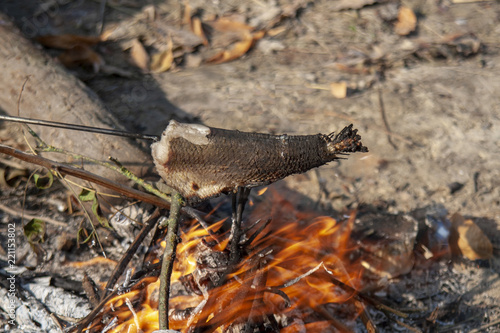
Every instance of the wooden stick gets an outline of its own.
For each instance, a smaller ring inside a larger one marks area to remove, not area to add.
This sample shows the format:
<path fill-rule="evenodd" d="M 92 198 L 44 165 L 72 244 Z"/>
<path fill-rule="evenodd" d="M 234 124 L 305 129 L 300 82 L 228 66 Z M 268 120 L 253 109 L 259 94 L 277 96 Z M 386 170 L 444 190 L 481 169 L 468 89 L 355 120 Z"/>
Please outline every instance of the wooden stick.
<path fill-rule="evenodd" d="M 183 197 L 178 193 L 174 193 L 169 217 L 166 223 L 168 230 L 166 241 L 166 245 L 163 256 L 160 276 L 159 305 L 159 330 L 166 330 L 169 328 L 168 315 L 169 295 L 170 291 L 170 284 L 174 261 L 176 256 L 176 249 L 178 241 L 178 236 L 177 234 L 179 226 L 180 214 L 180 210 L 184 202 Z"/>
<path fill-rule="evenodd" d="M 162 208 L 170 209 L 170 203 L 153 195 L 139 191 L 102 177 L 81 169 L 73 167 L 39 156 L 25 153 L 14 148 L 1 144 L 0 145 L 0 153 L 8 155 L 30 163 L 42 166 L 48 169 L 54 170 L 58 172 L 62 175 L 74 176 L 75 177 L 92 182 L 103 187 L 110 189 L 130 198 L 140 200 Z"/>
<path fill-rule="evenodd" d="M 37 218 L 42 220 L 48 223 L 53 224 L 59 226 L 65 226 L 69 225 L 65 222 L 58 221 L 54 219 L 41 215 L 31 214 L 24 212 L 20 212 L 13 209 L 0 203 L 0 210 L 1 210 L 8 214 L 12 216 L 23 217 L 28 220 Z"/>

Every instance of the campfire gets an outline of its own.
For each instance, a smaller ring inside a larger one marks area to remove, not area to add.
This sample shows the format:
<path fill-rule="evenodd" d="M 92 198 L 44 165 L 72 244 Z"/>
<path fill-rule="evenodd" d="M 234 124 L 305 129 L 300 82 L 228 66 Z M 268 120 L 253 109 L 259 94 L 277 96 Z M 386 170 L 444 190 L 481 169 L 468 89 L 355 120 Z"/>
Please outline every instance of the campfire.
<path fill-rule="evenodd" d="M 226 275 L 229 258 L 227 232 L 223 232 L 225 219 L 211 225 L 208 232 L 195 221 L 191 221 L 182 228 L 181 236 L 182 240 L 177 250 L 178 254 L 174 267 L 170 305 L 170 328 L 185 332 L 242 331 L 249 330 L 295 332 L 304 328 L 308 331 L 328 331 L 329 326 L 342 331 L 352 330 L 353 322 L 364 310 L 357 291 L 363 288 L 363 266 L 355 254 L 357 247 L 350 237 L 355 217 L 355 212 L 339 220 L 313 212 L 300 212 L 277 191 L 270 191 L 265 200 L 258 198 L 259 203 L 254 206 L 243 227 L 246 231 L 242 241 L 242 259 L 234 270 Z M 87 329 L 94 332 L 152 332 L 158 329 L 158 290 L 160 282 L 149 270 L 143 270 L 143 276 L 109 300 Z M 153 258 L 151 266 L 159 260 Z"/>

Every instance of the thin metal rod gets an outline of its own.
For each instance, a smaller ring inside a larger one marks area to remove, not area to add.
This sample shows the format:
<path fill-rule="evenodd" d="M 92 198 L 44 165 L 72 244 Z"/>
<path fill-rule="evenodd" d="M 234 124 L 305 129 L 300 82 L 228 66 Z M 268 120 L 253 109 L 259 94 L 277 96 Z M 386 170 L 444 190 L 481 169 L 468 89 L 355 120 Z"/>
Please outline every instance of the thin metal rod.
<path fill-rule="evenodd" d="M 88 126 L 71 124 L 42 120 L 27 118 L 10 116 L 4 115 L 0 115 L 0 120 L 4 120 L 14 122 L 36 125 L 46 126 L 65 129 L 80 131 L 91 132 L 109 135 L 128 137 L 138 139 L 143 139 L 155 141 L 159 141 L 159 136 L 146 134 L 142 134 L 123 131 L 117 130 L 100 128 Z"/>

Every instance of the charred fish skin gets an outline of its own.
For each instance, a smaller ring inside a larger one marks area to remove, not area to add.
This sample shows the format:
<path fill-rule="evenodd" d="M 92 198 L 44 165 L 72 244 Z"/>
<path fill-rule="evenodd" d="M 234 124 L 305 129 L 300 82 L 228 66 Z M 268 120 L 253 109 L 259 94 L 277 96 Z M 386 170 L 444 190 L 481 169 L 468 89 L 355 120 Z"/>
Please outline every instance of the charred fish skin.
<path fill-rule="evenodd" d="M 352 125 L 346 127 L 339 133 L 296 136 L 254 133 L 208 127 L 201 125 L 179 123 L 172 120 L 163 133 L 160 140 L 152 144 L 152 154 L 158 173 L 168 185 L 176 190 L 190 202 L 196 202 L 235 190 L 239 187 L 252 187 L 269 184 L 293 174 L 302 173 L 325 164 L 339 158 L 338 155 L 357 152 L 368 152 L 367 148 L 361 144 L 361 138 Z"/>

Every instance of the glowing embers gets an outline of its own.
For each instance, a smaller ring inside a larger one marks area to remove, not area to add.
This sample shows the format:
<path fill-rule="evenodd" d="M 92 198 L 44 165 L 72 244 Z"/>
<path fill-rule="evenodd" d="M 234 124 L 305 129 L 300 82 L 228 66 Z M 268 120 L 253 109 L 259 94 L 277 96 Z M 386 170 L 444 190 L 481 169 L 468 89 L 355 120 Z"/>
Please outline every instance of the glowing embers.
<path fill-rule="evenodd" d="M 202 332 L 227 331 L 236 331 L 245 327 L 287 332 L 300 323 L 311 329 L 341 325 L 333 318 L 334 307 L 342 308 L 344 319 L 354 320 L 360 311 L 354 298 L 355 290 L 361 288 L 361 265 L 350 260 L 351 254 L 355 249 L 349 240 L 354 221 L 354 215 L 341 222 L 311 212 L 303 213 L 296 211 L 290 203 L 273 190 L 265 199 L 257 203 L 247 220 L 246 238 L 242 240 L 242 261 L 235 267 L 228 267 L 227 235 L 221 232 L 224 221 L 220 221 L 211 227 L 212 236 L 195 222 L 181 234 L 182 240 L 179 246 L 172 282 L 169 317 L 171 329 Z M 111 299 L 105 307 L 99 323 L 94 320 L 91 331 L 101 330 L 107 326 L 109 332 L 149 332 L 158 329 L 158 291 L 159 281 L 151 277 L 141 281 L 144 287 L 135 289 Z M 248 228 L 253 222 L 254 228 Z M 348 287 L 339 288 L 339 284 Z"/>

